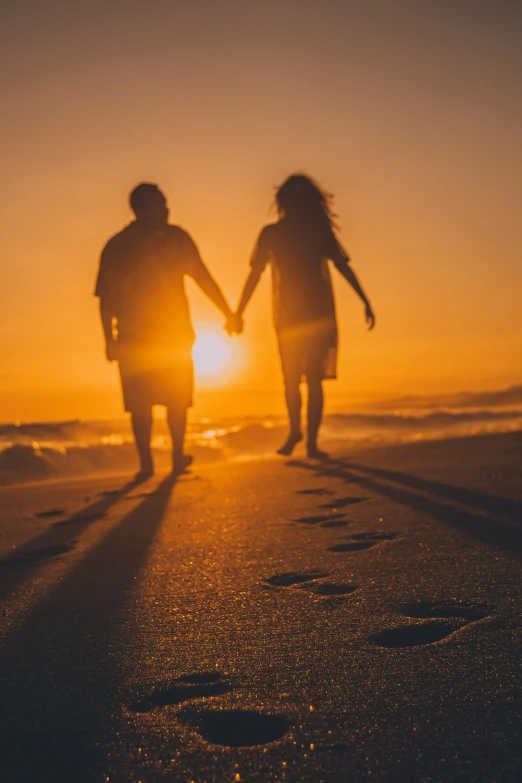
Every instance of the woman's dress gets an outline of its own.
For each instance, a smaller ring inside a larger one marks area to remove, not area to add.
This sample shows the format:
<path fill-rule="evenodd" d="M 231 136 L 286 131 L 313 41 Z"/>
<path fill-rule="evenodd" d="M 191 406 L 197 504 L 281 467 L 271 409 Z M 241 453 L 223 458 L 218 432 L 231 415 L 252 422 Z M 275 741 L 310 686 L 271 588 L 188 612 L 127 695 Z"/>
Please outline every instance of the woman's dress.
<path fill-rule="evenodd" d="M 333 291 L 328 261 L 331 260 L 339 270 L 345 268 L 350 259 L 332 232 L 323 232 L 320 238 L 313 231 L 304 232 L 284 218 L 278 222 L 267 226 L 261 231 L 251 261 L 252 268 L 263 271 L 269 263 L 272 268 L 273 316 L 279 347 L 285 381 L 293 382 L 312 377 L 321 379 L 336 378 L 338 335 Z"/>

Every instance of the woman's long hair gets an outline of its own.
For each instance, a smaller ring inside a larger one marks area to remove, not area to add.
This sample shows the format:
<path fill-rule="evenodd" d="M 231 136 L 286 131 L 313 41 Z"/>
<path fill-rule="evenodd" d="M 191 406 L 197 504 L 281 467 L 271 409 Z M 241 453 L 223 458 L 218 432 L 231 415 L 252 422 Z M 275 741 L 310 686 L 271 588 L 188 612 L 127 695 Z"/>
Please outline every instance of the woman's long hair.
<path fill-rule="evenodd" d="M 280 218 L 286 218 L 305 236 L 313 236 L 319 240 L 329 240 L 337 229 L 336 216 L 332 209 L 333 203 L 333 195 L 323 190 L 316 181 L 304 174 L 293 174 L 277 189 L 275 198 L 277 210 Z"/>

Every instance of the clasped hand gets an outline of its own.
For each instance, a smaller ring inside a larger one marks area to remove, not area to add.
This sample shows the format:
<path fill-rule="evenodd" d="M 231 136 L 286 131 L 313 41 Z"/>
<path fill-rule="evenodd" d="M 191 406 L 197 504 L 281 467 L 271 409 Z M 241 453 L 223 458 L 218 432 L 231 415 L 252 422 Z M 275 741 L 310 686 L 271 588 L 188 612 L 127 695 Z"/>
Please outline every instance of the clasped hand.
<path fill-rule="evenodd" d="M 243 330 L 243 318 L 237 314 L 231 314 L 227 320 L 224 327 L 225 331 L 230 335 L 235 334 L 241 334 Z"/>

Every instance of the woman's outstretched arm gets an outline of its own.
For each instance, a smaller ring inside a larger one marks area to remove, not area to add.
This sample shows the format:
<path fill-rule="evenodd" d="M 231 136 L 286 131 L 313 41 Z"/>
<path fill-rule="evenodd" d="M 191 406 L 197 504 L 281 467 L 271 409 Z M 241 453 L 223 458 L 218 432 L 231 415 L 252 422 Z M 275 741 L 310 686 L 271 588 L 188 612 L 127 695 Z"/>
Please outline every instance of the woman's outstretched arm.
<path fill-rule="evenodd" d="M 369 330 L 374 328 L 376 319 L 369 301 L 365 294 L 355 273 L 352 269 L 348 263 L 336 266 L 340 273 L 347 281 L 358 295 L 365 306 L 365 315 L 366 321 Z"/>
<path fill-rule="evenodd" d="M 248 277 L 245 283 L 238 307 L 236 313 L 237 316 L 242 317 L 243 314 L 259 282 L 263 269 L 258 267 L 253 267 L 250 272 Z"/>
<path fill-rule="evenodd" d="M 241 318 L 257 286 L 263 272 L 270 260 L 271 256 L 271 236 L 272 226 L 266 226 L 259 235 L 251 260 L 251 270 L 245 282 L 236 315 Z"/>

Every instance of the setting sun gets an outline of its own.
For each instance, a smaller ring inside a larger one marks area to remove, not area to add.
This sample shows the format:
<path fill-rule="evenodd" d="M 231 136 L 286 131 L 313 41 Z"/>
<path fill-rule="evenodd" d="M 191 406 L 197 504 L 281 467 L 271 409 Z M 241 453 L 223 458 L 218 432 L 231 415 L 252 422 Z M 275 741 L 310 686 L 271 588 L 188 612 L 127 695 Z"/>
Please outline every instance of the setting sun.
<path fill-rule="evenodd" d="M 193 356 L 195 368 L 198 374 L 207 376 L 219 374 L 229 368 L 232 356 L 232 352 L 230 344 L 226 337 L 216 334 L 208 332 L 203 332 L 197 336 L 193 351 Z"/>

